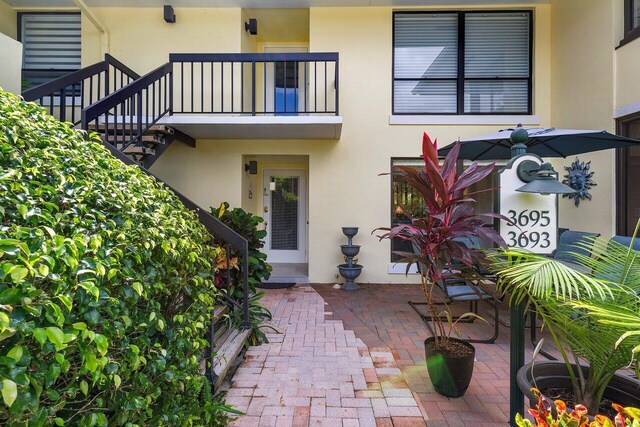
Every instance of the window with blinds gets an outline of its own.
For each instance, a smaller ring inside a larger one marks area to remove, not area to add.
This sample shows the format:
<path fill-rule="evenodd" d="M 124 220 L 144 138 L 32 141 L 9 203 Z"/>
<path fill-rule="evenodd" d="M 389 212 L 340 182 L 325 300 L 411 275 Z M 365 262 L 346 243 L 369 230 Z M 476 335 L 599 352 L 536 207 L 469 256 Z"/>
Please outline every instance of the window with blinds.
<path fill-rule="evenodd" d="M 81 17 L 79 13 L 25 13 L 19 13 L 19 34 L 20 40 L 23 44 L 23 81 L 28 86 L 36 86 L 81 68 Z"/>
<path fill-rule="evenodd" d="M 530 11 L 514 12 L 398 12 L 394 13 L 393 114 L 531 114 L 531 37 L 532 15 Z"/>
<path fill-rule="evenodd" d="M 640 0 L 624 0 L 624 25 L 625 29 L 624 34 L 624 39 L 621 41 L 621 45 L 627 43 L 640 37 Z"/>

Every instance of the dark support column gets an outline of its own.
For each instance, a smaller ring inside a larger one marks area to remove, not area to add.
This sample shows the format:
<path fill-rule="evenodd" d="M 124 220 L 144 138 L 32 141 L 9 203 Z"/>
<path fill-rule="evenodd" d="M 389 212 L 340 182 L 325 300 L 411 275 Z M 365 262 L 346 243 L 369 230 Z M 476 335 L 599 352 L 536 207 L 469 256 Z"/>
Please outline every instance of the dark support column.
<path fill-rule="evenodd" d="M 510 422 L 511 426 L 515 427 L 515 417 L 517 413 L 523 414 L 524 410 L 524 396 L 522 392 L 518 387 L 516 378 L 518 370 L 524 365 L 525 353 L 524 349 L 525 343 L 525 317 L 524 303 L 521 303 L 516 306 L 512 306 L 510 312 Z"/>

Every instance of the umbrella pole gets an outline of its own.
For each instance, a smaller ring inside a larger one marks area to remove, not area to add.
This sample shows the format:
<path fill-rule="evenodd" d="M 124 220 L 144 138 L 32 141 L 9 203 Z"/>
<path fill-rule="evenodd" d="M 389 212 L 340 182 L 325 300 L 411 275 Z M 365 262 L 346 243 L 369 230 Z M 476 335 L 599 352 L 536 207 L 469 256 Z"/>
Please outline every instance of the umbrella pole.
<path fill-rule="evenodd" d="M 522 302 L 516 304 L 515 301 L 510 310 L 510 423 L 512 427 L 516 427 L 515 418 L 518 413 L 523 414 L 524 410 L 524 394 L 519 388 L 517 382 L 517 371 L 524 365 L 525 353 L 524 347 L 525 327 L 525 304 Z M 511 155 L 512 159 L 517 157 L 526 153 L 527 149 L 526 145 L 524 144 L 528 137 L 527 131 L 518 124 L 518 128 L 511 134 L 510 138 L 513 143 L 511 150 Z"/>
<path fill-rule="evenodd" d="M 519 388 L 517 382 L 517 371 L 524 365 L 525 353 L 524 347 L 525 345 L 525 307 L 523 302 L 512 305 L 510 312 L 510 422 L 511 426 L 516 427 L 515 421 L 516 413 L 524 414 L 524 394 Z"/>

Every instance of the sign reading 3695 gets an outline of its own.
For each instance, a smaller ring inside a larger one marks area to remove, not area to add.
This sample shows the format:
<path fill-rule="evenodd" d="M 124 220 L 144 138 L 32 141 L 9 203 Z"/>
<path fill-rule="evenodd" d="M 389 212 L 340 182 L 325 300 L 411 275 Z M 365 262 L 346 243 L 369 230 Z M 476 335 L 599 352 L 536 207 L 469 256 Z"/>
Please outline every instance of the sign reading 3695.
<path fill-rule="evenodd" d="M 551 224 L 550 210 L 536 210 L 532 209 L 516 210 L 511 209 L 506 213 L 509 220 L 513 225 L 512 229 L 507 232 L 507 245 L 514 247 L 519 247 L 533 250 L 550 248 L 552 242 L 550 233 L 547 229 Z"/>

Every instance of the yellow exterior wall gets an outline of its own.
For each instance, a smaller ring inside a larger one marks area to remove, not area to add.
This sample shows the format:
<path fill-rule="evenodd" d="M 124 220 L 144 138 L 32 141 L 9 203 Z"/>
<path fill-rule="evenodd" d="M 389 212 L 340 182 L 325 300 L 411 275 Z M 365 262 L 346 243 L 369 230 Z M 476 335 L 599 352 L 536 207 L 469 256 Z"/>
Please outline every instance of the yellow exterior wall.
<path fill-rule="evenodd" d="M 175 8 L 177 22 L 173 24 L 164 22 L 162 6 L 153 8 L 90 8 L 110 34 L 110 53 L 138 73 L 144 74 L 167 62 L 171 53 L 231 52 L 236 53 L 241 51 L 241 35 L 244 31 L 240 8 Z M 100 56 L 100 34 L 88 20 L 83 17 L 82 26 L 82 65 L 86 66 L 102 60 Z"/>
<path fill-rule="evenodd" d="M 21 94 L 21 80 L 22 58 L 22 44 L 7 35 L 0 33 L 0 88 L 6 91 L 18 94 Z"/>
<path fill-rule="evenodd" d="M 552 2 L 551 73 L 551 110 L 553 127 L 560 128 L 595 129 L 615 130 L 612 114 L 614 106 L 614 48 L 617 43 L 614 38 L 613 2 L 597 0 L 556 0 Z M 598 185 L 592 189 L 593 201 L 583 201 L 577 209 L 572 201 L 560 198 L 560 226 L 578 230 L 596 231 L 608 237 L 615 233 L 615 152 L 609 151 L 580 155 L 579 159 L 592 162 L 591 170 L 595 171 L 594 180 Z M 564 174 L 563 166 L 567 166 L 573 158 L 553 160 L 557 172 Z"/>
<path fill-rule="evenodd" d="M 340 52 L 340 112 L 344 122 L 341 141 L 313 140 L 199 140 L 195 149 L 175 142 L 154 165 L 153 171 L 206 208 L 228 201 L 231 205 L 260 209 L 260 176 L 246 177 L 243 163 L 251 156 L 291 155 L 308 157 L 309 183 L 309 239 L 310 281 L 315 282 L 335 282 L 336 265 L 343 261 L 338 246 L 346 242 L 339 227 L 347 225 L 361 227 L 354 243 L 363 245 L 358 261 L 365 266 L 360 281 L 377 283 L 417 281 L 415 277 L 388 274 L 390 242 L 378 242 L 370 231 L 390 223 L 390 177 L 377 174 L 389 171 L 391 157 L 418 157 L 422 133 L 426 131 L 443 146 L 457 139 L 480 135 L 517 124 L 494 116 L 490 123 L 435 125 L 390 125 L 392 74 L 392 12 L 401 9 L 389 7 L 341 8 L 311 8 L 309 12 L 309 52 Z M 479 6 L 480 9 L 534 9 L 534 112 L 541 126 L 614 129 L 613 108 L 640 100 L 640 85 L 635 84 L 640 66 L 640 40 L 613 51 L 619 40 L 617 6 L 623 0 L 554 0 L 549 4 Z M 163 22 L 162 8 L 91 8 L 110 34 L 110 53 L 138 72 L 145 73 L 164 63 L 171 52 L 259 52 L 268 41 L 258 41 L 243 30 L 247 15 L 241 8 L 176 8 L 177 24 Z M 560 200 L 560 225 L 577 229 L 594 230 L 610 236 L 614 230 L 614 175 L 613 152 L 579 156 L 591 161 L 598 186 L 593 189 L 594 200 L 575 208 L 570 201 Z M 82 61 L 85 66 L 100 60 L 100 35 L 88 20 L 83 18 Z M 574 159 L 562 159 L 553 162 L 559 172 Z M 248 184 L 253 179 L 255 183 L 253 200 L 247 198 Z M 445 10 L 439 8 L 413 8 L 409 10 Z M 451 9 L 469 9 L 463 5 L 451 5 Z"/>
<path fill-rule="evenodd" d="M 640 39 L 637 39 L 617 49 L 615 54 L 616 66 L 616 91 L 615 95 L 616 99 L 615 106 L 619 108 L 634 104 L 640 103 Z M 640 110 L 640 106 L 638 106 L 636 111 Z"/>
<path fill-rule="evenodd" d="M 388 225 L 390 221 L 390 177 L 379 177 L 378 173 L 389 172 L 391 157 L 414 157 L 419 154 L 422 132 L 426 131 L 444 145 L 459 138 L 471 137 L 515 124 L 508 122 L 483 125 L 388 125 L 391 109 L 392 27 L 392 7 L 378 8 L 312 8 L 310 12 L 310 52 L 340 52 L 340 108 L 344 121 L 341 141 L 267 141 L 263 140 L 199 141 L 196 149 L 175 143 L 153 167 L 154 171 L 205 207 L 229 201 L 232 206 L 251 205 L 244 195 L 247 183 L 243 170 L 243 155 L 309 155 L 309 273 L 311 282 L 335 282 L 336 265 L 343 262 L 338 246 L 347 242 L 339 227 L 348 225 L 361 227 L 353 242 L 363 246 L 358 261 L 365 266 L 359 281 L 376 283 L 417 281 L 415 277 L 387 274 L 390 261 L 389 242 L 380 243 L 371 233 L 374 228 Z M 550 9 L 548 5 L 535 5 L 535 70 L 534 113 L 540 116 L 543 125 L 550 124 Z"/>
<path fill-rule="evenodd" d="M 614 50 L 615 52 L 615 108 L 622 110 L 623 114 L 629 114 L 640 111 L 640 37 Z M 624 0 L 614 0 L 614 8 L 613 12 L 614 26 L 614 35 L 616 45 L 624 36 L 624 17 L 623 10 Z"/>
<path fill-rule="evenodd" d="M 5 1 L 0 0 L 0 33 L 4 34 L 14 39 L 17 39 L 17 14 L 15 10 L 4 2 Z"/>

